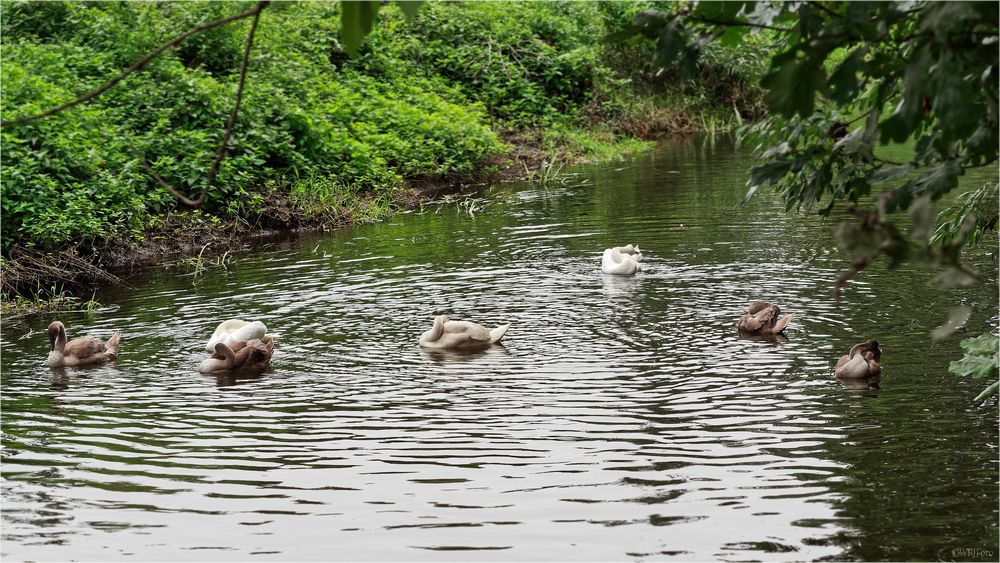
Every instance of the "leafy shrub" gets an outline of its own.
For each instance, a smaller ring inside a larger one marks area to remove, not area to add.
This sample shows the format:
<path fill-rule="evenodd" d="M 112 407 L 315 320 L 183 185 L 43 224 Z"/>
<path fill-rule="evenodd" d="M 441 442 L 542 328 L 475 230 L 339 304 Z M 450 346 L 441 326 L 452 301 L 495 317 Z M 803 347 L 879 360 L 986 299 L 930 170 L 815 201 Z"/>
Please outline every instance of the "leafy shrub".
<path fill-rule="evenodd" d="M 637 124 L 660 110 L 633 86 L 629 73 L 608 63 L 614 57 L 599 40 L 610 30 L 605 6 L 592 3 L 428 2 L 411 22 L 396 7 L 386 8 L 358 58 L 348 58 L 339 40 L 339 3 L 272 3 L 261 17 L 236 131 L 205 204 L 209 212 L 232 215 L 259 212 L 264 182 L 286 182 L 277 189 L 296 192 L 296 201 L 343 204 L 330 186 L 347 187 L 357 201 L 379 201 L 408 178 L 472 172 L 506 148 L 493 130 L 548 126 L 570 145 L 590 154 L 601 153 L 620 130 L 608 132 L 588 143 L 581 128 L 594 116 L 622 114 Z M 136 234 L 151 217 L 176 205 L 175 199 L 144 171 L 143 158 L 173 187 L 195 198 L 201 191 L 233 103 L 248 20 L 242 20 L 194 35 L 99 97 L 58 115 L 2 130 L 2 248 L 17 244 L 49 246 Z M 201 23 L 247 9 L 253 2 L 43 2 L 19 0 L 1 3 L 0 107 L 6 120 L 48 109 L 102 84 L 167 40 Z M 309 178 L 320 196 L 304 197 L 302 178 Z"/>

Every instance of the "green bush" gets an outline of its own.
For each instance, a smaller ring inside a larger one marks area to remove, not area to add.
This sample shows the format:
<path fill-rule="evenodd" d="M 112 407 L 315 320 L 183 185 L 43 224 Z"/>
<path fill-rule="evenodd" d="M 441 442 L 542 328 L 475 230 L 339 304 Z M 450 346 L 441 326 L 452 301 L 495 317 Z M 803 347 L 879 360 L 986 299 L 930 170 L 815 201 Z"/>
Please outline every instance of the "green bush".
<path fill-rule="evenodd" d="M 654 110 L 662 93 L 642 94 L 634 86 L 628 68 L 613 63 L 622 50 L 599 41 L 616 25 L 609 11 L 627 12 L 645 5 L 541 2 L 426 3 L 412 22 L 396 7 L 387 7 L 357 59 L 348 58 L 339 41 L 339 3 L 272 3 L 261 16 L 237 128 L 205 206 L 211 213 L 237 215 L 259 208 L 265 181 L 289 192 L 294 182 L 298 201 L 324 202 L 330 197 L 304 198 L 301 178 L 310 178 L 320 193 L 341 185 L 359 199 L 378 200 L 409 178 L 471 173 L 505 149 L 494 131 L 542 127 L 575 133 L 545 137 L 570 139 L 589 153 L 600 154 L 616 134 L 613 128 L 589 145 L 580 135 L 594 121 L 624 115 L 637 122 Z M 232 106 L 249 19 L 244 19 L 191 37 L 100 97 L 55 116 L 2 130 L 2 248 L 15 244 L 50 246 L 138 233 L 150 217 L 176 206 L 175 199 L 144 171 L 141 157 L 177 189 L 195 198 L 201 191 Z M 250 8 L 253 2 L 36 2 L 1 2 L 0 103 L 5 120 L 42 111 L 95 88 L 167 40 L 196 25 Z"/>

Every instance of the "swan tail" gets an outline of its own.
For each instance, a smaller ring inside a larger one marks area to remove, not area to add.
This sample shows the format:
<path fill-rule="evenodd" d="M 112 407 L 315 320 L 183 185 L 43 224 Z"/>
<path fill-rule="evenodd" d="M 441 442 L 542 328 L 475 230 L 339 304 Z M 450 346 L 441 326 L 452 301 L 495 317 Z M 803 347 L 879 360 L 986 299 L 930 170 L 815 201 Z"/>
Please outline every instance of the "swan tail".
<path fill-rule="evenodd" d="M 121 331 L 118 331 L 110 338 L 106 344 L 106 355 L 113 358 L 117 356 L 120 344 L 121 337 L 122 335 Z"/>
<path fill-rule="evenodd" d="M 781 332 L 785 330 L 790 321 L 794 318 L 794 315 L 786 315 L 778 320 L 773 328 L 773 332 L 776 334 Z"/>
<path fill-rule="evenodd" d="M 498 343 L 504 336 L 508 330 L 511 324 L 506 324 L 498 327 L 490 331 L 490 343 Z"/>

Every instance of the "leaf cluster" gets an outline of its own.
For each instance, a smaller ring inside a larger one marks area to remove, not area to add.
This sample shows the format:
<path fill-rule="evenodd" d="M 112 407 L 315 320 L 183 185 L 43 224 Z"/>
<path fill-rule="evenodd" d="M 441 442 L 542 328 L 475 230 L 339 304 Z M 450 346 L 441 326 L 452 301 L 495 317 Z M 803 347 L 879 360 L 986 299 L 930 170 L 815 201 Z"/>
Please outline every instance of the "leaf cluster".
<path fill-rule="evenodd" d="M 949 366 L 949 371 L 957 376 L 970 377 L 977 379 L 990 378 L 996 378 L 1000 372 L 1000 338 L 992 334 L 986 333 L 976 337 L 963 340 L 960 344 L 965 353 L 964 357 L 957 361 L 952 361 Z M 997 393 L 999 382 L 995 382 L 976 397 L 977 401 L 986 399 Z"/>
<path fill-rule="evenodd" d="M 988 205 L 990 197 L 968 197 L 961 211 L 962 221 L 941 221 L 934 248 L 926 236 L 936 228 L 929 204 L 957 188 L 958 178 L 971 168 L 996 165 L 998 154 L 998 5 L 994 2 L 733 2 L 694 2 L 671 10 L 651 9 L 638 14 L 618 35 L 645 38 L 655 44 L 655 64 L 693 70 L 709 44 L 733 44 L 764 33 L 773 39 L 774 53 L 761 83 L 770 118 L 745 130 L 745 140 L 756 146 L 761 162 L 750 171 L 748 199 L 762 185 L 776 186 L 790 209 L 818 209 L 819 214 L 829 215 L 838 201 L 872 205 L 871 212 L 851 212 L 856 219 L 838 229 L 840 242 L 856 258 L 848 277 L 881 255 L 889 256 L 891 267 L 910 259 L 955 268 L 962 243 L 977 240 L 977 232 L 996 227 L 995 208 Z M 903 162 L 884 157 L 882 146 L 906 143 L 909 151 Z M 908 234 L 889 219 L 892 213 L 908 209 L 913 225 Z"/>

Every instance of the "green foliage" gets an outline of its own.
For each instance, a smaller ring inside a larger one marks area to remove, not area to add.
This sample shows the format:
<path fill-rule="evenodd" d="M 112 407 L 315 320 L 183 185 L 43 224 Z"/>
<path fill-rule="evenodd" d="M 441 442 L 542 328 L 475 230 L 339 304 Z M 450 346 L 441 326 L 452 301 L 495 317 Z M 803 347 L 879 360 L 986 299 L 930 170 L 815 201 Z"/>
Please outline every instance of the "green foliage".
<path fill-rule="evenodd" d="M 443 3 L 429 3 L 420 9 L 413 21 L 403 26 L 404 32 L 396 41 L 386 42 L 377 34 L 373 37 L 372 52 L 394 51 L 400 59 L 418 62 L 420 68 L 438 75 L 453 89 L 468 98 L 480 101 L 492 116 L 516 126 L 547 124 L 562 120 L 565 114 L 572 116 L 590 95 L 596 68 L 600 62 L 598 49 L 593 40 L 603 29 L 594 7 L 586 4 L 499 2 L 487 2 L 474 5 Z"/>
<path fill-rule="evenodd" d="M 941 215 L 932 247 L 928 234 L 936 230 L 929 204 L 954 190 L 966 169 L 996 164 L 998 156 L 998 5 L 994 2 L 825 2 L 783 3 L 739 2 L 703 2 L 638 13 L 619 37 L 641 36 L 655 41 L 654 56 L 658 65 L 692 69 L 712 42 L 727 43 L 766 34 L 773 38 L 776 48 L 761 83 L 771 117 L 747 129 L 747 140 L 757 145 L 762 162 L 751 171 L 749 198 L 760 185 L 776 185 L 790 210 L 819 208 L 819 214 L 830 214 L 838 201 L 857 203 L 874 200 L 873 212 L 852 212 L 858 219 L 838 229 L 841 244 L 856 258 L 850 276 L 883 254 L 893 267 L 907 260 L 958 269 L 961 245 L 978 240 L 981 231 L 996 227 L 996 207 L 988 193 L 969 194 L 955 211 Z M 914 148 L 905 163 L 882 158 L 878 149 L 884 143 L 908 143 Z M 894 212 L 913 209 L 909 232 L 889 222 Z"/>
<path fill-rule="evenodd" d="M 1000 339 L 995 335 L 986 333 L 976 337 L 963 340 L 960 344 L 965 353 L 965 357 L 958 361 L 950 362 L 949 371 L 960 376 L 970 376 L 977 379 L 987 377 L 996 376 L 1000 365 Z"/>
<path fill-rule="evenodd" d="M 70 295 L 60 286 L 54 285 L 48 288 L 37 287 L 30 298 L 20 295 L 9 295 L 5 293 L 0 293 L 0 317 L 8 318 L 12 316 L 42 313 L 53 313 L 82 312 L 91 314 L 101 309 L 102 305 L 96 299 L 93 293 L 87 301 Z"/>
<path fill-rule="evenodd" d="M 352 56 L 356 56 L 366 36 L 370 34 L 379 10 L 382 5 L 381 0 L 341 0 L 342 13 L 340 34 L 346 51 Z M 402 0 L 395 2 L 411 20 L 423 2 L 415 0 Z"/>
<path fill-rule="evenodd" d="M 353 215 L 382 216 L 394 190 L 409 178 L 473 173 L 507 149 L 494 131 L 545 127 L 543 149 L 599 157 L 620 153 L 613 145 L 630 137 L 652 138 L 665 131 L 697 129 L 696 111 L 711 114 L 702 123 L 713 126 L 754 113 L 738 94 L 756 82 L 746 58 L 735 48 L 707 49 L 700 76 L 687 83 L 623 64 L 638 45 L 600 43 L 615 21 L 647 5 L 643 2 L 622 3 L 428 2 L 365 3 L 271 3 L 261 16 L 236 129 L 204 206 L 208 212 L 253 221 L 278 189 L 311 215 L 339 216 L 355 203 L 362 208 Z M 245 19 L 195 34 L 97 98 L 56 115 L 0 130 L 0 146 L 5 158 L 2 173 L 2 245 L 52 246 L 138 235 L 151 218 L 176 206 L 175 199 L 146 172 L 142 159 L 177 190 L 192 196 L 201 192 L 233 104 L 241 57 L 250 21 Z M 2 66 L 0 70 L 0 107 L 6 120 L 41 112 L 97 87 L 171 38 L 200 24 L 250 9 L 254 2 L 42 2 L 18 0 L 0 3 Z M 319 210 L 326 201 L 335 207 L 329 214 Z"/>
<path fill-rule="evenodd" d="M 933 244 L 948 244 L 953 242 L 955 238 L 965 233 L 964 244 L 975 244 L 979 242 L 984 233 L 997 230 L 997 223 L 1000 212 L 998 184 L 992 182 L 986 182 L 983 186 L 977 189 L 960 194 L 956 203 L 940 212 L 937 218 L 937 227 L 931 239 Z"/>
<path fill-rule="evenodd" d="M 468 172 L 504 148 L 489 126 L 481 106 L 449 91 L 436 77 L 419 74 L 388 80 L 374 67 L 395 65 L 390 53 L 368 65 L 348 63 L 337 41 L 338 5 L 301 4 L 267 11 L 261 24 L 237 128 L 216 181 L 208 195 L 208 209 L 234 216 L 261 211 L 260 186 L 268 177 L 293 174 L 353 185 L 356 192 L 389 192 L 407 177 Z M 2 247 L 16 244 L 49 246 L 134 234 L 146 218 L 175 206 L 174 198 L 155 183 L 140 164 L 143 154 L 157 173 L 185 194 L 200 192 L 233 100 L 239 60 L 248 21 L 218 27 L 194 36 L 97 99 L 52 117 L 3 129 Z M 244 10 L 250 4 L 212 3 L 170 3 L 160 6 L 138 3 L 51 3 L 17 2 L 0 5 L 4 26 L 1 106 L 6 119 L 52 108 L 99 84 L 148 53 L 164 40 L 203 22 Z M 38 18 L 35 7 L 50 17 Z"/>
<path fill-rule="evenodd" d="M 955 375 L 979 379 L 986 378 L 996 378 L 1000 369 L 1000 338 L 992 334 L 986 333 L 976 337 L 963 340 L 960 344 L 966 355 L 960 360 L 950 362 L 949 371 Z M 976 401 L 988 398 L 997 392 L 998 384 L 995 382 L 976 397 Z"/>
<path fill-rule="evenodd" d="M 542 150 L 554 156 L 549 160 L 556 159 L 558 154 L 571 156 L 575 155 L 591 161 L 605 161 L 622 160 L 628 156 L 650 148 L 654 142 L 641 140 L 628 136 L 624 136 L 602 127 L 583 128 L 560 124 L 542 130 L 540 136 L 536 143 Z"/>

